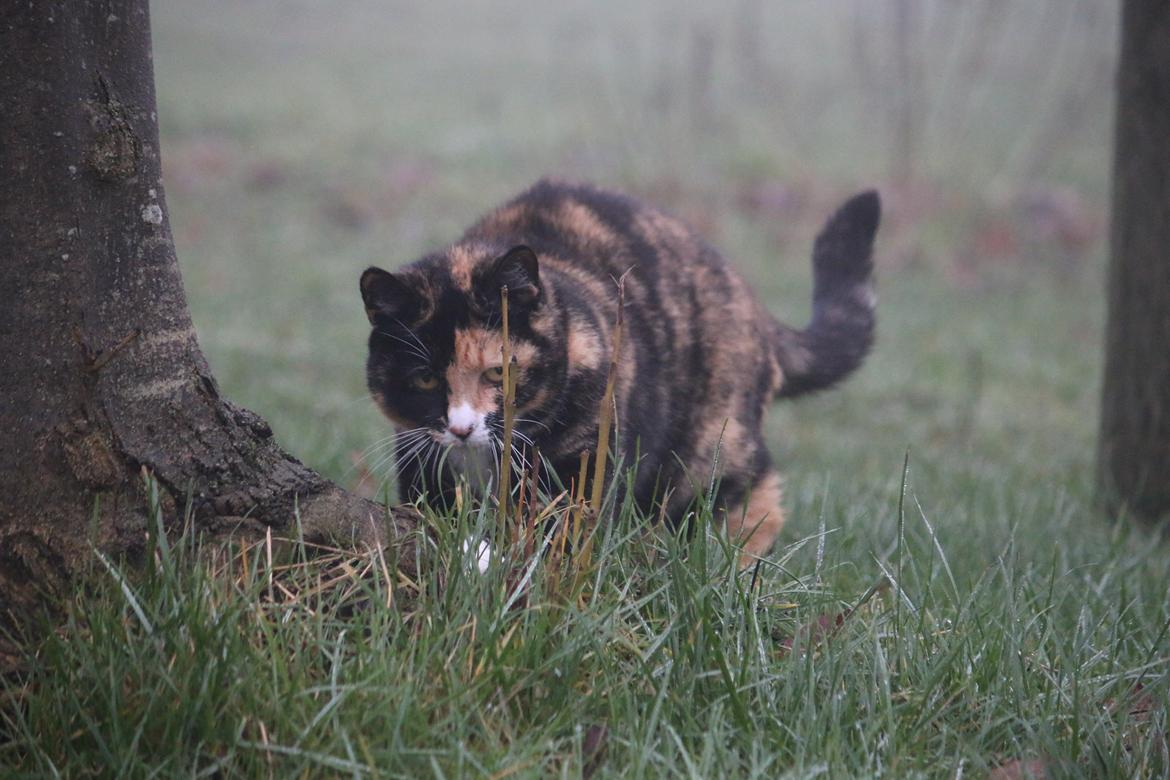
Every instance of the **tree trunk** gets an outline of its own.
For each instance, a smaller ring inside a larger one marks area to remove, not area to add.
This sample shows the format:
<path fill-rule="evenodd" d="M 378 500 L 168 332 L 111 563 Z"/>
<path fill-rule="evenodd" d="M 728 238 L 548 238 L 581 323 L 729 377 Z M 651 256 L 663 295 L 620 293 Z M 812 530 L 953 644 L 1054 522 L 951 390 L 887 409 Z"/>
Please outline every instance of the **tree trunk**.
<path fill-rule="evenodd" d="M 1170 5 L 1164 0 L 1124 0 L 1116 118 L 1113 208 L 1106 357 L 1099 445 L 1099 485 L 1112 506 L 1149 521 L 1170 518 Z"/>
<path fill-rule="evenodd" d="M 46 588 L 62 583 L 92 556 L 91 545 L 120 554 L 142 548 L 148 512 L 142 477 L 143 468 L 160 482 L 167 521 L 181 520 L 188 500 L 199 528 L 213 532 L 268 525 L 288 529 L 297 509 L 306 536 L 375 543 L 411 530 L 410 516 L 396 516 L 388 526 L 386 509 L 345 492 L 278 448 L 264 419 L 222 398 L 196 341 L 173 248 L 162 187 L 147 0 L 38 0 L 5 4 L 0 13 L 0 329 L 0 557 L 0 615 L 26 611 Z"/>

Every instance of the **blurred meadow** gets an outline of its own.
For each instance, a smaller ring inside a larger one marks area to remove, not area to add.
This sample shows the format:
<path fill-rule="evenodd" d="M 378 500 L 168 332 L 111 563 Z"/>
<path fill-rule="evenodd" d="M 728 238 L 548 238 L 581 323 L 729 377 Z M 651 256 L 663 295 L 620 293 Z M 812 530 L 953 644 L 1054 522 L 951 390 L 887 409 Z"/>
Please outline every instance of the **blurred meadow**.
<path fill-rule="evenodd" d="M 155 50 L 166 184 L 176 242 L 202 345 L 228 395 L 265 415 L 288 447 L 334 478 L 351 479 L 354 457 L 385 427 L 363 391 L 365 323 L 355 280 L 367 264 L 395 267 L 456 238 L 476 217 L 546 173 L 631 191 L 690 220 L 748 276 L 781 319 L 800 324 L 808 314 L 810 247 L 817 229 L 839 201 L 858 188 L 879 187 L 887 209 L 878 244 L 879 345 L 865 369 L 839 392 L 775 409 L 771 435 L 796 497 L 832 476 L 836 489 L 853 491 L 896 482 L 904 448 L 912 448 L 917 490 L 934 492 L 939 477 L 1061 485 L 1080 492 L 1089 473 L 1099 374 L 1115 14 L 1100 2 L 739 2 L 728 4 L 522 2 L 434 3 L 156 2 Z"/>
<path fill-rule="evenodd" d="M 552 607 L 538 596 L 519 609 L 502 578 L 435 580 L 408 617 L 351 611 L 347 595 L 304 611 L 292 596 L 276 611 L 258 559 L 230 594 L 198 578 L 142 588 L 141 604 L 198 626 L 223 655 L 180 642 L 174 656 L 143 639 L 115 586 L 80 618 L 100 640 L 54 643 L 44 656 L 73 676 L 58 681 L 63 698 L 92 688 L 140 728 L 135 738 L 60 734 L 59 755 L 113 755 L 129 768 L 250 775 L 285 773 L 421 776 L 588 776 L 593 770 L 635 776 L 1026 776 L 1166 776 L 1166 680 L 1168 555 L 1145 535 L 1095 513 L 1091 492 L 1100 375 L 1117 14 L 1104 0 L 737 0 L 725 3 L 506 0 L 465 2 L 154 0 L 154 49 L 166 192 L 177 249 L 201 344 L 227 397 L 261 413 L 292 453 L 351 488 L 366 474 L 360 453 L 389 431 L 364 391 L 366 322 L 356 283 L 366 265 L 393 268 L 454 239 L 479 215 L 547 173 L 629 191 L 688 219 L 741 270 L 782 320 L 801 325 L 809 313 L 811 240 L 832 209 L 854 190 L 878 187 L 886 207 L 877 247 L 879 343 L 862 370 L 837 391 L 773 408 L 767 431 L 787 484 L 788 526 L 759 587 L 697 555 L 648 567 L 636 532 L 600 552 L 590 602 Z M 30 735 L 66 717 L 44 696 L 21 727 Z M 833 641 L 799 628 L 830 623 Z M 457 541 L 445 540 L 439 552 L 457 561 Z"/>

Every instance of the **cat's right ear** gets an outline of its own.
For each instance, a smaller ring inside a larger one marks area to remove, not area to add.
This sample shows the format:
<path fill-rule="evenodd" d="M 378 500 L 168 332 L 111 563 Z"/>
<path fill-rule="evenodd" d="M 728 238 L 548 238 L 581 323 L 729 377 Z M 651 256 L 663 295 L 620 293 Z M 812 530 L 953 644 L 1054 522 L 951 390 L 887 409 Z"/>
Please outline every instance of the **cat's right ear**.
<path fill-rule="evenodd" d="M 418 310 L 420 300 L 414 290 L 399 277 L 377 267 L 370 267 L 361 275 L 360 288 L 368 319 L 372 325 L 380 317 L 405 321 L 411 321 Z"/>

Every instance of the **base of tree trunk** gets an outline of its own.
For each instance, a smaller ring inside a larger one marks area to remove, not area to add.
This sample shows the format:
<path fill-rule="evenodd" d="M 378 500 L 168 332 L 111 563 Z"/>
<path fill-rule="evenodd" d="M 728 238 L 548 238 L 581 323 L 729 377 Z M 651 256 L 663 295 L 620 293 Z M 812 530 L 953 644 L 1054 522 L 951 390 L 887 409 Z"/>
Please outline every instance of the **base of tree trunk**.
<path fill-rule="evenodd" d="M 204 375 L 194 395 L 181 392 L 155 405 L 174 426 L 154 429 L 155 448 L 143 447 L 147 440 L 119 434 L 102 415 L 81 412 L 56 426 L 41 444 L 38 474 L 28 475 L 16 503 L 11 500 L 20 488 L 7 479 L 0 480 L 8 497 L 0 516 L 0 625 L 11 629 L 59 600 L 83 572 L 92 570 L 96 549 L 132 561 L 140 559 L 149 535 L 157 530 L 147 476 L 159 487 L 154 498 L 169 533 L 179 534 L 186 523 L 212 541 L 261 537 L 268 529 L 309 542 L 353 547 L 394 546 L 393 557 L 404 567 L 413 569 L 419 516 L 409 508 L 390 509 L 343 490 L 279 448 L 262 418 L 219 397 L 210 378 Z M 0 670 L 19 658 L 19 649 L 0 638 Z M 101 408 L 96 397 L 88 409 Z"/>
<path fill-rule="evenodd" d="M 95 548 L 114 555 L 132 555 L 143 548 L 151 512 L 142 473 L 158 481 L 164 522 L 173 529 L 189 515 L 198 533 L 238 533 L 270 528 L 339 543 L 376 544 L 412 539 L 417 518 L 411 511 L 392 511 L 342 490 L 279 448 L 264 420 L 222 398 L 197 343 L 173 246 L 161 175 L 147 0 L 41 0 L 7 5 L 0 16 L 5 40 L 0 52 L 0 274 L 0 530 L 0 621 L 31 612 L 92 561 Z M 396 557 L 409 566 L 414 552 L 408 543 Z"/>
<path fill-rule="evenodd" d="M 45 436 L 30 463 L 37 463 L 35 473 L 24 473 L 22 485 L 8 478 L 0 479 L 6 498 L 0 517 L 0 615 L 10 618 L 31 613 L 92 563 L 95 549 L 134 558 L 155 528 L 146 476 L 158 484 L 157 502 L 168 530 L 177 533 L 185 522 L 209 537 L 254 537 L 273 527 L 278 533 L 301 536 L 307 541 L 357 547 L 396 544 L 395 557 L 406 566 L 413 566 L 413 541 L 419 518 L 412 509 L 390 509 L 341 489 L 277 446 L 268 425 L 258 416 L 219 397 L 210 375 L 205 375 L 152 406 L 152 413 L 123 415 L 104 407 L 99 391 Z"/>

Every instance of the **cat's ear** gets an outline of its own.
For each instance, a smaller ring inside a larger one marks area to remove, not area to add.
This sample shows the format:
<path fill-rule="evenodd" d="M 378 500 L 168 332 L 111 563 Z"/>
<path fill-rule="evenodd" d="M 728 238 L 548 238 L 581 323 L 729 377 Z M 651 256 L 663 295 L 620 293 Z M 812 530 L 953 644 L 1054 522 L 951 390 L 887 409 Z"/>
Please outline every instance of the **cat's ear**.
<path fill-rule="evenodd" d="M 477 284 L 477 291 L 485 303 L 498 305 L 500 298 L 500 288 L 507 286 L 510 306 L 532 307 L 540 301 L 542 292 L 537 255 L 532 249 L 524 245 L 518 245 L 509 250 L 489 264 Z"/>
<path fill-rule="evenodd" d="M 412 320 L 418 312 L 420 301 L 417 293 L 400 277 L 376 267 L 370 267 L 361 275 L 360 288 L 368 319 L 372 325 L 378 317 L 408 321 Z"/>

